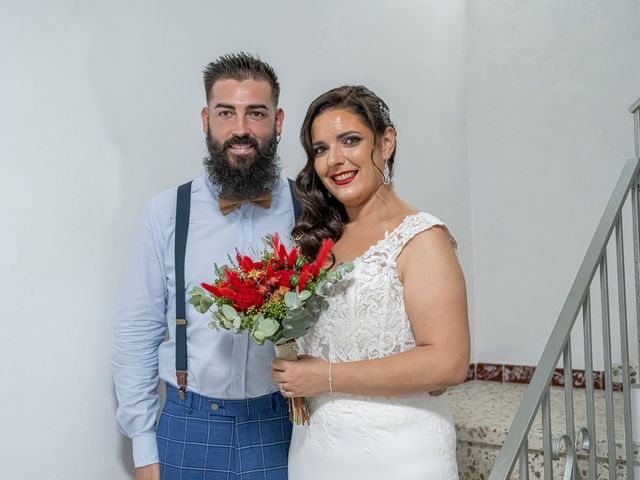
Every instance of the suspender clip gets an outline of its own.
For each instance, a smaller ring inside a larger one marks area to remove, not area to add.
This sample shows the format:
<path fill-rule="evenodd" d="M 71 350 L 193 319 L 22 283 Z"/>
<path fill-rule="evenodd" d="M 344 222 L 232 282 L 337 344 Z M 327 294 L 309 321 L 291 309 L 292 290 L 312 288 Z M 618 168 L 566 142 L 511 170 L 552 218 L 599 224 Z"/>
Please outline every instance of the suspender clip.
<path fill-rule="evenodd" d="M 178 391 L 180 400 L 184 401 L 186 397 L 187 378 L 188 372 L 186 371 L 176 371 L 176 376 L 178 387 Z"/>

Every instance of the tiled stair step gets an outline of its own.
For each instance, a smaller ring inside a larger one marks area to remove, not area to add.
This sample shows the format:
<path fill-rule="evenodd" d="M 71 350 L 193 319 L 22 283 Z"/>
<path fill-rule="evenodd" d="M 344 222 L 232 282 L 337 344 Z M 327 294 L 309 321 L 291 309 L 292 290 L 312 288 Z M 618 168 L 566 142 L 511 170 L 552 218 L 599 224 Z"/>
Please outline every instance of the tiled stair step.
<path fill-rule="evenodd" d="M 458 461 L 461 479 L 486 479 L 492 467 L 528 385 L 482 381 L 471 381 L 449 390 L 449 396 L 455 418 L 458 441 Z M 598 478 L 608 478 L 604 391 L 595 391 L 596 430 L 596 456 L 598 460 Z M 542 472 L 542 429 L 539 411 L 528 437 L 531 478 L 540 478 L 534 474 Z M 624 478 L 624 437 L 622 394 L 614 391 L 614 406 L 616 441 L 616 456 L 620 464 L 619 473 L 623 474 L 620 478 Z M 562 387 L 551 387 L 551 395 L 552 429 L 555 435 L 565 431 L 564 392 Z M 585 389 L 574 389 L 574 411 L 576 428 L 586 426 L 586 416 Z M 561 471 L 564 464 L 563 460 L 554 463 L 554 477 L 562 478 Z M 579 455 L 579 465 L 581 470 L 587 468 L 586 456 Z M 640 456 L 636 447 L 634 454 L 637 462 Z"/>

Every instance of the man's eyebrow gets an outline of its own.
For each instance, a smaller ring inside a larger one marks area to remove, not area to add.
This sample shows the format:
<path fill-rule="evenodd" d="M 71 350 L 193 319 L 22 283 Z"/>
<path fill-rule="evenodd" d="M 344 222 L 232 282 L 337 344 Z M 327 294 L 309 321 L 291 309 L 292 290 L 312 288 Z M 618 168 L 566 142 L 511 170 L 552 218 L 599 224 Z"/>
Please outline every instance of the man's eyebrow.
<path fill-rule="evenodd" d="M 265 104 L 250 104 L 245 107 L 248 109 L 256 110 L 257 109 L 268 109 L 268 106 Z M 221 103 L 219 103 L 214 106 L 214 109 L 219 108 L 229 109 L 232 110 L 236 110 L 235 106 L 231 104 Z"/>

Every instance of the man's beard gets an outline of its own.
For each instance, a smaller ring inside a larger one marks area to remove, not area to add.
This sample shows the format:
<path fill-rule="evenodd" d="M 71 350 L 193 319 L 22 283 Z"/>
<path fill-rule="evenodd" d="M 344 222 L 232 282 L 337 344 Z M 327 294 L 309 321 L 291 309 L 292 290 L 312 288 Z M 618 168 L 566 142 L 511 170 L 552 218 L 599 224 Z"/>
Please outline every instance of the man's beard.
<path fill-rule="evenodd" d="M 220 190 L 220 196 L 241 200 L 248 200 L 262 195 L 272 190 L 278 182 L 281 168 L 277 154 L 277 142 L 275 131 L 272 136 L 266 139 L 262 146 L 255 138 L 248 136 L 239 137 L 234 136 L 221 143 L 212 138 L 210 133 L 206 138 L 206 143 L 209 154 L 203 161 L 206 171 L 213 184 L 217 185 Z M 229 154 L 228 149 L 235 144 L 252 145 L 253 151 L 248 155 L 240 155 Z M 233 155 L 233 159 L 228 158 Z"/>

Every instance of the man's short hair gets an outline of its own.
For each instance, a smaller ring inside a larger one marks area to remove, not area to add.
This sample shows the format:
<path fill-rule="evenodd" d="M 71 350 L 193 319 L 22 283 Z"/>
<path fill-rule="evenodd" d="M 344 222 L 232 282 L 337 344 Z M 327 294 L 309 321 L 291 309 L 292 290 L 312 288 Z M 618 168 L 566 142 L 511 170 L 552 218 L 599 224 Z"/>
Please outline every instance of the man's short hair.
<path fill-rule="evenodd" d="M 207 65 L 203 72 L 205 90 L 207 102 L 209 102 L 211 94 L 212 87 L 216 81 L 221 80 L 230 79 L 241 81 L 250 79 L 258 81 L 265 81 L 269 83 L 271 87 L 274 106 L 278 105 L 280 89 L 276 73 L 272 67 L 263 61 L 257 56 L 244 52 L 230 54 L 225 54 Z"/>

